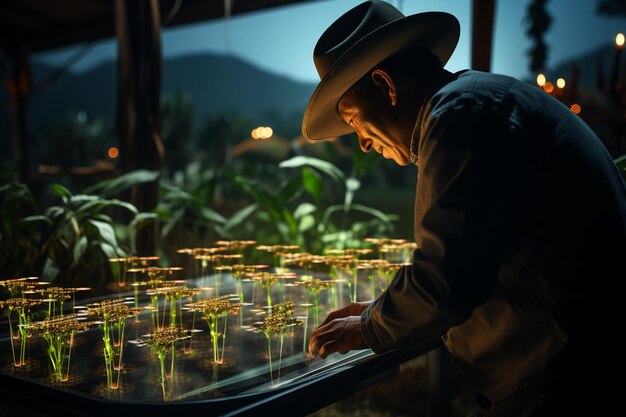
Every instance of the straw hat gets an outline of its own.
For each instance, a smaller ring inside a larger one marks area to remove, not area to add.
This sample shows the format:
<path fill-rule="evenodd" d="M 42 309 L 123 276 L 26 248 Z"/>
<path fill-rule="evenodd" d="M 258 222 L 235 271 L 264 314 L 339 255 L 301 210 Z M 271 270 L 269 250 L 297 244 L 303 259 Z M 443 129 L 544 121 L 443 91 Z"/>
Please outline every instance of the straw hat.
<path fill-rule="evenodd" d="M 389 56 L 409 46 L 424 47 L 440 58 L 444 66 L 453 52 L 460 36 L 460 28 L 458 20 L 450 14 L 442 12 L 427 12 L 406 16 L 390 4 L 380 0 L 369 0 L 355 7 L 336 20 L 322 35 L 318 41 L 314 50 L 314 62 L 321 80 L 311 97 L 303 117 L 302 132 L 304 137 L 310 140 L 321 140 L 349 133 L 354 130 L 340 118 L 337 109 L 337 102 L 347 90 L 370 70 Z"/>

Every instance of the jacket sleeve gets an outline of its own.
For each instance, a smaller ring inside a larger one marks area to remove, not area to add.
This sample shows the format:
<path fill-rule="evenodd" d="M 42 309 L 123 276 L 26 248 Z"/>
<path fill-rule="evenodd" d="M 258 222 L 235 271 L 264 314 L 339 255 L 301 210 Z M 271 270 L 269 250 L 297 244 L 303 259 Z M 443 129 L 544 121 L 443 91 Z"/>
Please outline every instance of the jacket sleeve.
<path fill-rule="evenodd" d="M 471 315 L 473 309 L 486 301 L 493 291 L 501 258 L 506 242 L 510 201 L 507 180 L 509 169 L 506 165 L 504 128 L 491 111 L 485 111 L 478 106 L 462 106 L 431 114 L 421 125 L 419 149 L 418 180 L 415 205 L 415 237 L 418 247 L 413 254 L 412 265 L 402 268 L 396 275 L 384 293 L 365 310 L 361 318 L 361 328 L 366 342 L 377 353 L 422 340 L 429 342 L 440 337 L 447 329 L 464 321 Z"/>

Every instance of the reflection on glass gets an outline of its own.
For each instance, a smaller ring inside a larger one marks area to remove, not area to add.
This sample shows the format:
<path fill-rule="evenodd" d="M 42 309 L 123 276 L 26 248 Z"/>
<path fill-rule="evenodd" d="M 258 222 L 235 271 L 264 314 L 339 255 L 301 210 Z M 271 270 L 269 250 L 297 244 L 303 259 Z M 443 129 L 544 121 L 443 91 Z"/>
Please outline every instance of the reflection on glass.
<path fill-rule="evenodd" d="M 373 298 L 403 264 L 396 262 L 360 258 L 377 254 L 391 258 L 388 250 L 349 251 L 320 255 L 294 252 L 296 247 L 271 247 L 265 254 L 279 267 L 266 265 L 246 265 L 243 261 L 244 250 L 257 248 L 225 244 L 216 249 L 189 249 L 190 264 L 187 268 L 155 266 L 153 259 L 126 265 L 124 280 L 125 286 L 115 285 L 115 299 L 92 295 L 79 301 L 78 316 L 70 312 L 69 298 L 86 297 L 77 290 L 34 284 L 34 279 L 22 279 L 9 285 L 7 280 L 0 282 L 0 287 L 10 288 L 14 295 L 0 302 L 7 316 L 0 324 L 0 351 L 0 373 L 17 374 L 25 378 L 92 397 L 128 401 L 174 401 L 219 398 L 276 389 L 330 369 L 336 364 L 358 359 L 351 355 L 330 355 L 327 359 L 307 358 L 309 334 L 330 311 L 347 303 L 356 295 L 357 299 Z M 33 324 L 33 317 L 51 319 L 47 324 Z M 356 356 L 362 358 L 373 354 L 367 349 Z M 353 276 L 355 265 L 367 270 Z M 72 376 L 68 376 L 71 358 Z M 70 378 L 62 384 L 53 382 Z M 399 252 L 395 259 L 404 256 Z"/>
<path fill-rule="evenodd" d="M 175 362 L 175 342 L 182 340 L 188 337 L 188 332 L 183 329 L 175 327 L 165 327 L 167 328 L 156 329 L 153 333 L 145 335 L 146 338 L 145 343 L 151 346 L 159 361 L 160 367 L 160 383 L 164 400 L 170 399 L 172 395 L 173 389 Z M 170 352 L 170 360 L 169 389 L 166 389 L 166 380 L 165 363 L 167 352 Z"/>
<path fill-rule="evenodd" d="M 277 379 L 278 384 L 280 381 L 280 371 L 282 363 L 283 344 L 286 330 L 294 326 L 300 326 L 302 322 L 294 317 L 294 303 L 290 301 L 272 306 L 264 316 L 263 321 L 254 324 L 254 328 L 259 332 L 264 333 L 267 340 L 268 354 L 268 359 L 270 378 L 273 385 L 274 379 L 272 365 L 272 350 L 271 341 L 273 335 L 277 335 L 279 343 L 278 354 L 279 352 L 279 361 Z"/>
<path fill-rule="evenodd" d="M 54 317 L 39 321 L 30 322 L 27 327 L 31 330 L 40 332 L 47 344 L 47 351 L 51 366 L 55 382 L 68 381 L 71 359 L 72 349 L 75 334 L 86 331 L 89 327 L 90 323 L 78 320 L 78 315 L 74 314 Z"/>
<path fill-rule="evenodd" d="M 119 387 L 123 367 L 122 363 L 123 359 L 124 342 L 125 324 L 128 317 L 139 315 L 140 309 L 131 307 L 127 303 L 127 299 L 109 299 L 99 302 L 87 304 L 86 309 L 80 312 L 88 317 L 97 319 L 96 323 L 98 323 L 102 331 L 103 351 L 107 384 L 107 388 L 116 389 Z"/>
<path fill-rule="evenodd" d="M 187 309 L 196 312 L 200 312 L 203 318 L 208 324 L 212 342 L 213 350 L 213 364 L 219 364 L 223 363 L 224 353 L 224 347 L 226 342 L 227 320 L 229 313 L 237 313 L 242 305 L 230 301 L 234 297 L 239 297 L 236 295 L 228 296 L 215 296 L 199 300 L 193 303 L 187 304 Z M 220 350 L 220 338 L 223 343 Z"/>

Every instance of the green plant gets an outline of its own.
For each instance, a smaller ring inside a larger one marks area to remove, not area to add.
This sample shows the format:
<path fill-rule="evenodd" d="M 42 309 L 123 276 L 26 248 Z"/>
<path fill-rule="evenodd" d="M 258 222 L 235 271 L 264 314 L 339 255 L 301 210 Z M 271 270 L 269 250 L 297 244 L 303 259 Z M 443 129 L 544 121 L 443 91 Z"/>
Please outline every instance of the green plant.
<path fill-rule="evenodd" d="M 166 239 L 176 228 L 179 233 L 185 230 L 192 236 L 203 236 L 210 232 L 215 236 L 220 236 L 217 226 L 226 223 L 226 218 L 210 207 L 215 204 L 216 195 L 220 193 L 220 184 L 224 173 L 216 169 L 205 169 L 198 163 L 190 163 L 183 172 L 179 172 L 171 178 L 160 180 L 160 199 L 156 211 L 161 227 L 161 238 Z"/>
<path fill-rule="evenodd" d="M 311 252 L 318 253 L 329 247 L 337 248 L 360 247 L 364 236 L 389 233 L 393 228 L 394 216 L 368 206 L 353 203 L 355 194 L 361 187 L 360 181 L 354 176 L 348 177 L 336 166 L 326 161 L 311 157 L 297 156 L 280 163 L 278 171 L 274 177 L 249 179 L 239 175 L 234 179 L 251 198 L 255 201 L 234 214 L 222 227 L 225 232 L 234 233 L 241 224 L 252 222 L 256 227 L 246 229 L 256 231 L 258 239 L 270 244 L 282 243 L 298 245 Z M 333 203 L 338 199 L 337 190 L 343 193 L 343 202 Z"/>
<path fill-rule="evenodd" d="M 41 300 L 31 299 L 21 297 L 19 298 L 11 298 L 6 300 L 0 301 L 0 308 L 2 308 L 7 316 L 10 331 L 9 338 L 10 338 L 14 367 L 20 367 L 26 365 L 26 348 L 28 339 L 30 332 L 28 326 L 31 320 L 31 309 L 42 302 Z M 19 353 L 16 355 L 15 339 L 19 339 L 20 343 L 19 348 Z M 13 317 L 14 313 L 17 317 L 17 323 L 14 330 L 13 321 Z"/>
<path fill-rule="evenodd" d="M 47 350 L 51 365 L 55 381 L 68 381 L 69 375 L 71 352 L 74 342 L 74 335 L 87 330 L 91 324 L 83 321 L 79 321 L 76 314 L 63 315 L 35 322 L 31 322 L 28 326 L 29 329 L 41 332 L 42 335 L 48 346 Z"/>
<path fill-rule="evenodd" d="M 174 378 L 175 348 L 175 342 L 182 340 L 188 337 L 188 331 L 177 327 L 165 327 L 160 329 L 156 329 L 153 333 L 146 335 L 145 343 L 151 346 L 159 361 L 160 367 L 160 381 L 162 390 L 163 400 L 167 399 L 171 397 L 172 387 L 172 382 Z M 169 376 L 170 380 L 169 390 L 166 390 L 166 383 L 165 360 L 169 350 L 171 363 L 170 367 L 171 371 Z"/>
<path fill-rule="evenodd" d="M 303 352 L 306 352 L 306 344 L 308 340 L 308 333 L 309 307 L 312 307 L 313 311 L 313 328 L 316 328 L 319 324 L 319 296 L 320 292 L 326 290 L 335 284 L 335 280 L 325 280 L 314 278 L 310 275 L 301 275 L 301 280 L 296 282 L 297 285 L 301 285 L 306 289 L 305 296 L 305 303 L 302 304 L 306 311 L 306 318 L 304 322 Z M 311 296 L 314 304 L 309 304 L 309 296 Z"/>
<path fill-rule="evenodd" d="M 163 94 L 161 102 L 161 138 L 165 149 L 164 156 L 164 166 L 167 171 L 171 173 L 181 170 L 189 159 L 190 153 L 190 142 L 193 142 L 192 138 L 194 133 L 193 124 L 193 103 L 190 95 L 178 89 L 170 94 Z"/>
<path fill-rule="evenodd" d="M 30 189 L 23 183 L 15 181 L 0 186 L 0 226 L 0 274 L 4 277 L 17 277 L 37 274 L 38 272 L 35 266 L 39 252 L 37 237 L 37 226 L 18 221 L 26 214 L 37 214 L 37 205 Z"/>
<path fill-rule="evenodd" d="M 223 363 L 224 355 L 224 349 L 226 341 L 227 318 L 229 313 L 237 313 L 243 304 L 237 303 L 233 303 L 230 299 L 238 295 L 225 295 L 223 296 L 215 296 L 199 300 L 195 302 L 187 304 L 186 308 L 192 311 L 201 313 L 203 318 L 207 323 L 209 327 L 213 349 L 213 362 L 215 365 Z M 221 338 L 222 345 L 220 349 L 219 342 Z M 222 322 L 220 327 L 220 320 Z"/>
<path fill-rule="evenodd" d="M 44 214 L 27 217 L 21 220 L 26 223 L 32 223 L 36 222 L 40 224 L 40 256 L 45 259 L 41 276 L 45 280 L 54 280 L 60 275 L 67 285 L 80 282 L 80 276 L 85 273 L 95 273 L 108 258 L 126 256 L 126 251 L 120 247 L 115 232 L 113 219 L 104 213 L 104 209 L 112 206 L 121 207 L 137 214 L 136 208 L 130 204 L 122 201 L 105 199 L 95 195 L 80 194 L 74 195 L 66 188 L 59 184 L 53 184 L 52 188 L 59 200 L 59 204 L 47 208 Z"/>
<path fill-rule="evenodd" d="M 125 322 L 128 317 L 139 314 L 139 309 L 128 306 L 125 299 L 109 299 L 96 303 L 88 304 L 86 315 L 97 317 L 102 332 L 103 346 L 103 352 L 108 388 L 113 389 L 119 388 L 123 357 L 124 338 Z"/>
<path fill-rule="evenodd" d="M 274 384 L 274 379 L 272 365 L 272 359 L 271 338 L 273 334 L 277 334 L 279 338 L 279 366 L 277 378 L 277 383 L 279 382 L 284 336 L 286 330 L 294 326 L 302 325 L 302 321 L 294 318 L 294 302 L 288 301 L 273 306 L 265 315 L 262 322 L 256 322 L 253 326 L 256 331 L 264 333 L 267 340 L 268 352 L 268 362 L 270 377 L 272 385 Z"/>
<path fill-rule="evenodd" d="M 101 268 L 109 258 L 118 258 L 134 251 L 134 238 L 137 230 L 154 217 L 153 213 L 138 213 L 137 209 L 131 204 L 115 198 L 106 198 L 154 177 L 156 174 L 145 171 L 130 173 L 112 180 L 107 180 L 90 187 L 80 194 L 74 194 L 61 184 L 53 183 L 51 190 L 57 203 L 45 209 L 42 213 L 24 217 L 10 207 L 2 216 L 2 223 L 13 222 L 17 224 L 7 228 L 3 235 L 0 250 L 10 256 L 12 238 L 17 239 L 27 256 L 17 256 L 6 261 L 16 264 L 6 269 L 19 270 L 28 270 L 48 281 L 57 280 L 62 285 L 89 286 L 101 289 L 111 275 L 119 272 L 117 263 L 111 263 L 111 270 L 107 271 Z M 2 191 L 9 192 L 15 207 L 31 201 L 27 188 L 20 184 L 14 184 Z M 111 214 L 119 214 L 119 209 L 132 214 L 132 219 L 128 224 L 114 219 Z M 22 237 L 15 237 L 19 231 Z M 100 194 L 89 194 L 97 191 Z"/>

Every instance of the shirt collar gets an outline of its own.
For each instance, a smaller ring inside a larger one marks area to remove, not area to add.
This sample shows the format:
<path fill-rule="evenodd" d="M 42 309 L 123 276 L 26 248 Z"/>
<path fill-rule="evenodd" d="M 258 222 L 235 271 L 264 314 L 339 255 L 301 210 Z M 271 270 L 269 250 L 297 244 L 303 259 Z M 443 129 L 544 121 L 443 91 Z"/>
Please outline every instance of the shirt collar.
<path fill-rule="evenodd" d="M 410 146 L 410 160 L 414 165 L 419 166 L 419 149 L 421 134 L 421 128 L 424 119 L 427 112 L 426 108 L 429 107 L 429 102 L 433 95 L 444 85 L 457 78 L 468 70 L 462 70 L 452 74 L 452 78 L 447 81 L 442 83 L 441 77 L 435 78 L 429 85 L 422 103 L 420 107 L 412 135 Z"/>
<path fill-rule="evenodd" d="M 420 107 L 414 128 L 412 134 L 410 145 L 410 160 L 414 165 L 419 166 L 419 145 L 421 133 L 421 127 L 425 113 L 425 108 L 427 105 L 427 103 L 431 96 L 430 92 L 432 88 L 435 83 L 432 83 L 429 87 L 426 93 L 422 103 Z"/>

